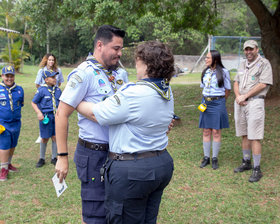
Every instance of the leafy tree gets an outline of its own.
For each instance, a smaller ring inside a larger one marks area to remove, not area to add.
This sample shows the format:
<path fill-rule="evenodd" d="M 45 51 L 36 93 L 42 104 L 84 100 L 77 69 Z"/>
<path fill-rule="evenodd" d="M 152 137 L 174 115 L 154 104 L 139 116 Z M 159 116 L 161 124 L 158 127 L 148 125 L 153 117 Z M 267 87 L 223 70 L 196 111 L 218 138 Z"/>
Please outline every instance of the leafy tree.
<path fill-rule="evenodd" d="M 273 0 L 272 9 L 265 5 L 263 1 L 259 0 L 244 0 L 256 17 L 261 30 L 261 45 L 265 56 L 270 62 L 272 66 L 273 74 L 273 82 L 274 84 L 270 92 L 273 95 L 280 94 L 280 35 L 280 0 Z"/>
<path fill-rule="evenodd" d="M 29 58 L 30 54 L 26 52 L 21 50 L 21 45 L 22 45 L 21 41 L 16 41 L 18 42 L 13 43 L 11 49 L 11 58 L 10 60 L 9 54 L 9 50 L 8 45 L 1 53 L 0 58 L 4 61 L 13 65 L 16 71 L 18 72 L 21 66 L 22 60 Z"/>

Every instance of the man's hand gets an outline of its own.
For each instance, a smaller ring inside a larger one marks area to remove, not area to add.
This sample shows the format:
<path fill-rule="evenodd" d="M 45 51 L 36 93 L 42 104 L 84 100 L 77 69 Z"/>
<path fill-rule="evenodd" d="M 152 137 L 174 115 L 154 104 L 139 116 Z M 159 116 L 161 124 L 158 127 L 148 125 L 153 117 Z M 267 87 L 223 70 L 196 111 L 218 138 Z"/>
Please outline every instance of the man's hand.
<path fill-rule="evenodd" d="M 169 134 L 172 129 L 174 125 L 175 119 L 172 119 L 172 120 L 168 127 L 168 132 L 167 130 L 166 134 Z"/>
<path fill-rule="evenodd" d="M 59 182 L 62 183 L 63 179 L 65 179 L 68 173 L 68 165 L 69 167 L 68 160 L 68 156 L 58 156 L 58 158 L 55 168 L 56 174 L 57 172 L 57 177 L 59 178 Z"/>
<path fill-rule="evenodd" d="M 240 96 L 236 97 L 236 101 L 239 105 L 241 102 L 245 102 L 247 98 L 247 96 L 245 95 L 238 95 Z"/>

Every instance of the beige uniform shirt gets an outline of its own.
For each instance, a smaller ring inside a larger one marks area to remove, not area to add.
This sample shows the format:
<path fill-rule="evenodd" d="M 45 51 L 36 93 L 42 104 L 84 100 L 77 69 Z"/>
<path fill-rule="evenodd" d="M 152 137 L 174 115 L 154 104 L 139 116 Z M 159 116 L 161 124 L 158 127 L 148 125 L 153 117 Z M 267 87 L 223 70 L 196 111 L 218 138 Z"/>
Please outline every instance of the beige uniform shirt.
<path fill-rule="evenodd" d="M 240 82 L 239 83 L 239 93 L 242 95 L 246 94 L 249 91 L 259 83 L 261 83 L 268 84 L 266 88 L 256 95 L 259 96 L 266 96 L 270 86 L 271 85 L 273 84 L 273 80 L 272 69 L 270 63 L 267 59 L 263 58 L 258 58 L 255 60 L 259 60 L 252 66 L 246 67 L 246 61 L 248 60 L 243 61 L 240 65 L 236 76 L 235 77 L 234 81 Z"/>

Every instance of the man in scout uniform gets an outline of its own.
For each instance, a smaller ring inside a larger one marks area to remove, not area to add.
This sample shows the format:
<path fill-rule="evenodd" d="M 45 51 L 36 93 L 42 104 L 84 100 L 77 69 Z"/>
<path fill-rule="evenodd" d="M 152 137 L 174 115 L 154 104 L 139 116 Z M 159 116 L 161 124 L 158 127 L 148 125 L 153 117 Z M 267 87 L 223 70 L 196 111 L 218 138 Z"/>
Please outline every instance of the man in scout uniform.
<path fill-rule="evenodd" d="M 236 173 L 252 169 L 251 162 L 251 150 L 253 154 L 253 172 L 249 179 L 250 182 L 256 182 L 260 180 L 262 176 L 262 173 L 260 168 L 261 152 L 261 141 L 264 135 L 264 129 L 265 109 L 264 100 L 269 88 L 273 83 L 272 69 L 268 60 L 260 56 L 257 42 L 253 40 L 247 40 L 244 44 L 243 48 L 246 59 L 245 61 L 241 63 L 234 81 L 234 92 L 236 97 L 234 105 L 236 136 L 242 136 L 242 145 L 243 157 L 242 164 L 233 171 Z"/>
<path fill-rule="evenodd" d="M 94 50 L 93 54 L 88 56 L 87 60 L 81 64 L 69 74 L 67 84 L 60 99 L 60 104 L 56 116 L 56 134 L 58 149 L 58 159 L 56 167 L 56 171 L 61 182 L 63 178 L 65 178 L 68 172 L 68 160 L 67 137 L 68 121 L 69 117 L 81 101 L 86 101 L 96 103 L 101 101 L 114 94 L 124 81 L 122 80 L 117 81 L 115 68 L 117 68 L 118 62 L 122 54 L 121 51 L 123 47 L 123 39 L 125 35 L 125 31 L 109 25 L 103 25 L 97 31 L 94 42 Z M 93 223 L 106 223 L 105 217 L 104 200 L 105 195 L 104 182 L 101 181 L 100 170 L 101 166 L 105 163 L 109 148 L 108 126 L 102 126 L 95 122 L 91 121 L 78 113 L 79 138 L 75 153 L 74 160 L 76 164 L 77 173 L 81 183 L 82 212 L 83 222 L 88 224 Z"/>
<path fill-rule="evenodd" d="M 24 92 L 21 86 L 16 85 L 15 81 L 15 71 L 14 67 L 10 66 L 5 66 L 2 70 L 2 81 L 0 84 L 0 158 L 1 166 L 0 181 L 6 181 L 8 176 L 8 172 L 15 172 L 19 171 L 11 163 L 15 148 L 17 145 L 21 127 L 21 109 L 24 104 Z"/>
<path fill-rule="evenodd" d="M 40 156 L 39 160 L 36 165 L 37 168 L 42 167 L 45 163 L 45 157 L 46 149 L 49 138 L 53 139 L 52 140 L 52 157 L 51 162 L 54 166 L 57 161 L 57 149 L 55 133 L 55 114 L 59 104 L 59 98 L 61 95 L 61 90 L 56 85 L 57 80 L 56 79 L 57 72 L 50 70 L 43 70 L 43 77 L 46 83 L 39 87 L 31 103 L 32 106 L 37 115 L 39 121 L 40 135 L 42 139 L 40 143 Z"/>

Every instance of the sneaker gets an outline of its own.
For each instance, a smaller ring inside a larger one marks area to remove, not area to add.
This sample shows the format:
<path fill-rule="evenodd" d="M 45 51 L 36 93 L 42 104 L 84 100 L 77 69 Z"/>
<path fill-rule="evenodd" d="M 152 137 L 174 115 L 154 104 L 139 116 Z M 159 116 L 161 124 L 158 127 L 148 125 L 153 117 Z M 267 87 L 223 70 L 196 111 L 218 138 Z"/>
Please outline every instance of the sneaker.
<path fill-rule="evenodd" d="M 8 169 L 2 168 L 1 170 L 0 177 L 0 181 L 6 181 L 7 179 L 7 178 L 9 171 Z"/>
<path fill-rule="evenodd" d="M 234 173 L 243 172 L 243 171 L 252 169 L 251 162 L 251 160 L 244 160 L 243 158 L 242 163 L 239 167 L 238 167 L 234 169 Z"/>
<path fill-rule="evenodd" d="M 200 167 L 201 168 L 202 168 L 206 166 L 209 164 L 210 164 L 210 158 L 206 156 L 205 156 L 202 161 Z"/>
<path fill-rule="evenodd" d="M 57 159 L 58 158 L 53 158 L 51 161 L 52 164 L 55 165 L 56 165 Z"/>
<path fill-rule="evenodd" d="M 260 171 L 260 166 L 256 166 L 258 167 L 253 168 L 253 170 L 252 174 L 249 179 L 249 182 L 258 182 L 262 177 L 263 176 L 261 170 Z"/>
<path fill-rule="evenodd" d="M 35 142 L 35 143 L 39 143 L 40 145 L 42 138 L 39 136 Z"/>
<path fill-rule="evenodd" d="M 11 164 L 8 165 L 9 172 L 18 172 L 19 170 Z"/>
<path fill-rule="evenodd" d="M 44 164 L 45 166 L 45 160 L 41 158 L 40 158 L 36 165 L 37 168 L 42 167 Z"/>
<path fill-rule="evenodd" d="M 219 160 L 215 157 L 213 157 L 212 160 L 212 168 L 215 170 L 219 168 L 218 161 Z"/>

